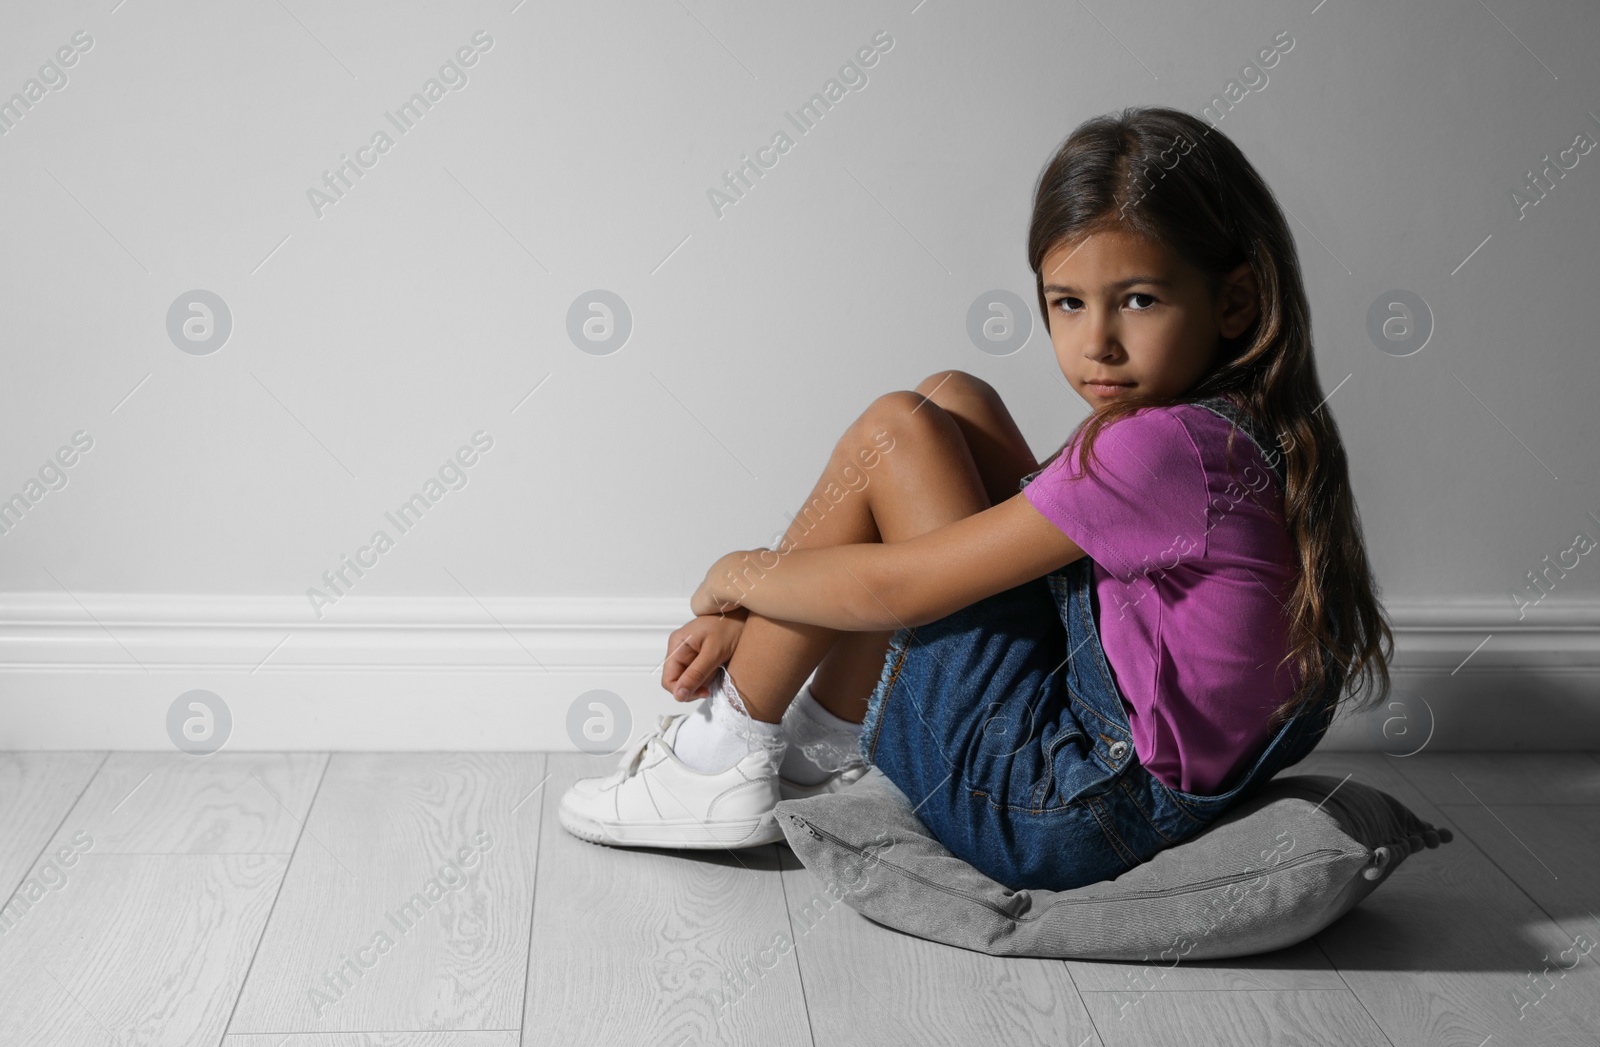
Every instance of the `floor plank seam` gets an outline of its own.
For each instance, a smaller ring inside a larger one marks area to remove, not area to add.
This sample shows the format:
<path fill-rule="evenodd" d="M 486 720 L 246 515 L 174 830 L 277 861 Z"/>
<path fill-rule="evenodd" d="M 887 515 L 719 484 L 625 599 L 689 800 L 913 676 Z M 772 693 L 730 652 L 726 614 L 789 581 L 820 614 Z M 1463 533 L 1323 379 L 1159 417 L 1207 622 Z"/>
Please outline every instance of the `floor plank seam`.
<path fill-rule="evenodd" d="M 524 989 L 518 1014 L 518 1047 L 524 1046 L 528 999 L 533 965 L 531 961 L 534 931 L 538 901 L 540 894 L 538 872 L 544 849 L 543 836 L 546 824 L 546 806 L 550 793 L 540 797 L 534 865 L 530 881 L 531 886 L 530 911 L 527 940 L 527 961 L 524 965 Z M 545 772 L 540 781 L 541 786 L 551 777 L 549 752 L 541 752 L 542 763 L 538 770 Z"/>
<path fill-rule="evenodd" d="M 1493 806 L 1500 807 L 1559 807 L 1563 808 L 1576 807 L 1600 807 L 1600 802 L 1498 802 Z M 1469 808 L 1488 805 L 1466 802 L 1434 802 L 1435 807 L 1465 807 Z"/>
<path fill-rule="evenodd" d="M 284 865 L 272 904 L 261 926 L 261 930 L 235 997 L 228 1018 L 218 1042 L 218 1047 L 223 1047 L 231 1031 L 231 1025 L 236 1015 L 238 1006 L 249 983 L 249 978 L 259 953 L 260 947 L 269 929 L 284 885 L 288 880 L 295 856 L 315 807 L 316 800 L 324 783 L 332 761 L 332 753 L 325 753 L 323 764 L 317 784 L 305 809 L 304 820 L 299 822 L 300 829 L 288 861 Z"/>
<path fill-rule="evenodd" d="M 1107 1042 L 1101 1033 L 1090 1009 L 1084 992 L 1077 984 L 1068 960 L 1064 959 L 1060 962 L 1068 977 L 1070 985 L 1076 995 L 1081 1008 L 1090 1023 L 1092 1035 L 1101 1047 L 1106 1047 Z M 1087 1043 L 1087 1039 L 1075 1047 L 1083 1047 Z"/>
<path fill-rule="evenodd" d="M 112 852 L 103 852 L 101 856 L 113 855 L 118 857 L 137 856 L 186 857 L 205 858 L 221 856 L 292 856 L 294 852 L 235 851 L 231 852 L 217 851 L 116 851 Z"/>
<path fill-rule="evenodd" d="M 79 793 L 60 820 L 55 830 L 46 836 L 34 860 L 23 868 L 20 879 L 14 888 L 6 893 L 4 904 L 9 904 L 16 894 L 28 880 L 28 876 L 47 852 L 51 843 L 65 826 L 85 794 L 98 776 L 112 753 L 108 750 L 102 754 L 101 761 L 86 779 Z"/>
<path fill-rule="evenodd" d="M 1339 987 L 1266 987 L 1262 986 L 1248 987 L 1207 987 L 1149 990 L 1149 992 L 1170 995 L 1190 993 L 1251 992 L 1286 993 L 1347 993 L 1353 995 L 1353 991 L 1347 985 Z M 1101 989 L 1097 990 L 1085 990 L 1083 995 L 1115 995 L 1127 991 L 1116 989 Z"/>
<path fill-rule="evenodd" d="M 1349 983 L 1333 958 L 1322 945 L 1319 932 L 1311 937 L 1312 943 L 1323 957 L 1327 964 L 1329 969 L 1335 973 L 1355 1001 L 1368 1016 L 1390 1047 L 1395 1047 L 1393 1039 L 1389 1036 L 1387 1031 L 1366 1006 L 1365 1002 Z"/>
<path fill-rule="evenodd" d="M 812 1047 L 816 1047 L 816 1034 L 811 1015 L 809 999 L 807 995 L 802 962 L 800 956 L 800 945 L 795 933 L 792 908 L 787 893 L 787 883 L 784 874 L 785 863 L 783 855 L 784 846 L 774 842 L 773 847 L 778 873 L 778 877 L 790 939 L 794 944 L 794 954 L 800 991 L 800 996 L 806 1019 L 808 1034 Z"/>

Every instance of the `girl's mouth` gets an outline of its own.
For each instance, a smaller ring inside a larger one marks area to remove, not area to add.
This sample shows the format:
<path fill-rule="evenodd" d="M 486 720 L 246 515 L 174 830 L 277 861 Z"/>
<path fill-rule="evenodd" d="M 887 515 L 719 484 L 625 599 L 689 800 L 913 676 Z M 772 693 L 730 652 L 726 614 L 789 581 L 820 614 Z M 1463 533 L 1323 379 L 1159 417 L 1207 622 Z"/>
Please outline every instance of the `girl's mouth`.
<path fill-rule="evenodd" d="M 1108 384 L 1104 383 L 1086 382 L 1086 386 L 1092 393 L 1103 398 L 1112 398 L 1127 389 L 1131 388 L 1131 383 Z"/>

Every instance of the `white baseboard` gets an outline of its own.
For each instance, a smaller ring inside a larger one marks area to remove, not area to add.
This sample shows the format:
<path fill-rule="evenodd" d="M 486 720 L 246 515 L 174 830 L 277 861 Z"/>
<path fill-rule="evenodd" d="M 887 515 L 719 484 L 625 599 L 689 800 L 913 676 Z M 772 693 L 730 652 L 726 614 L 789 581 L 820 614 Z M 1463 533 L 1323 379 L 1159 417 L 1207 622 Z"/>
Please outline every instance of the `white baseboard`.
<path fill-rule="evenodd" d="M 316 621 L 303 598 L 39 593 L 0 594 L 0 750 L 172 749 L 167 714 L 178 695 L 200 688 L 223 699 L 234 721 L 226 748 L 236 750 L 574 750 L 568 715 L 579 696 L 600 688 L 621 696 L 634 727 L 681 708 L 659 685 L 667 635 L 689 618 L 685 598 L 345 598 Z M 1441 605 L 1388 605 L 1396 641 L 1390 705 L 1360 716 L 1340 716 L 1323 746 L 1406 753 L 1423 743 L 1431 749 L 1600 749 L 1600 603 L 1546 602 L 1519 622 L 1505 600 Z"/>

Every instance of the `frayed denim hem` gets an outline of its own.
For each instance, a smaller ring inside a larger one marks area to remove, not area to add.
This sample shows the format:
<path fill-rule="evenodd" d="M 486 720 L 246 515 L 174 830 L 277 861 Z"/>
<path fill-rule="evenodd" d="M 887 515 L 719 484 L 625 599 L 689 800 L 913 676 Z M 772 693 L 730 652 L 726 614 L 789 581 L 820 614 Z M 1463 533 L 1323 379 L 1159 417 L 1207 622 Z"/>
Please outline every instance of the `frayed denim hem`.
<path fill-rule="evenodd" d="M 893 633 L 887 650 L 880 677 L 869 700 L 863 723 L 859 744 L 863 761 L 870 767 L 873 763 L 871 755 L 875 748 L 882 706 L 904 662 L 915 627 L 902 627 Z"/>

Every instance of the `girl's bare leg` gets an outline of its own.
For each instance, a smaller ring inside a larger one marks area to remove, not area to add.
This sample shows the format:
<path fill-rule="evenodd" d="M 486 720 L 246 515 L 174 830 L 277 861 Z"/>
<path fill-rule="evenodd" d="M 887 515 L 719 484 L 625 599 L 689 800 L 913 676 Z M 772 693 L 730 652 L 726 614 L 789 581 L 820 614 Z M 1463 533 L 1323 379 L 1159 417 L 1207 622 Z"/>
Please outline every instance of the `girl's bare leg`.
<path fill-rule="evenodd" d="M 1016 495 L 1021 478 L 1040 466 L 1019 428 L 997 392 L 987 383 L 962 371 L 943 371 L 930 376 L 918 385 L 915 391 L 928 397 L 946 411 L 957 422 L 981 476 L 991 505 L 998 504 Z"/>
<path fill-rule="evenodd" d="M 904 540 L 980 511 L 1016 492 L 1018 480 L 1038 464 L 999 397 L 987 383 L 958 371 L 933 374 L 912 392 L 896 391 L 877 398 L 838 441 L 818 483 L 785 534 L 794 548 Z M 814 668 L 818 672 L 812 688 L 821 704 L 844 719 L 860 722 L 879 676 L 891 631 L 849 632 L 766 617 L 752 611 L 727 670 L 753 718 L 775 723 Z M 878 449 L 876 464 L 866 469 L 857 452 Z M 835 504 L 825 495 L 831 484 L 847 493 Z M 879 451 L 892 438 L 892 450 Z"/>

